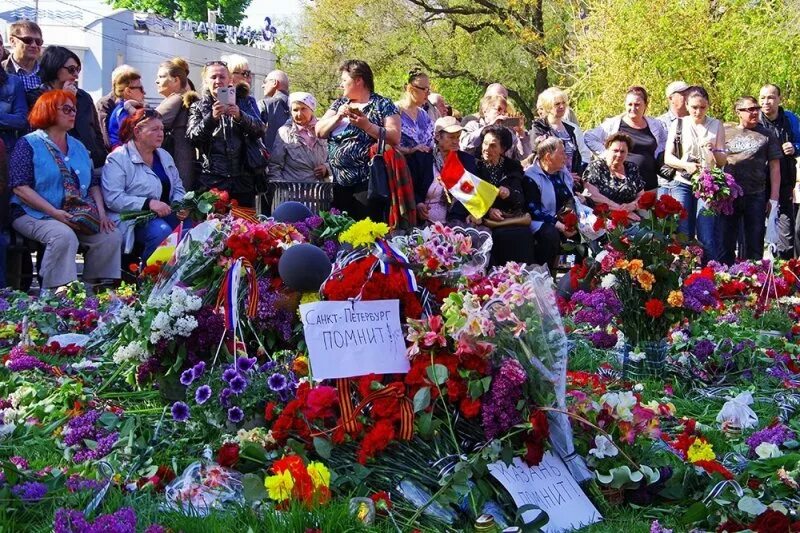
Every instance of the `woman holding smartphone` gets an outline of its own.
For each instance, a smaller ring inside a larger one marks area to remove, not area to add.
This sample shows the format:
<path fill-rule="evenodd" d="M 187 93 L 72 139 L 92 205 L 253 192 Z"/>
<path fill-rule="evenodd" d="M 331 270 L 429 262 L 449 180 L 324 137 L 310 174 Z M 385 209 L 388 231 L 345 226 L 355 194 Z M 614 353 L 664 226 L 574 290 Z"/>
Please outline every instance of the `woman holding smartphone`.
<path fill-rule="evenodd" d="M 260 119 L 242 111 L 247 104 L 247 90 L 238 90 L 232 86 L 230 73 L 225 62 L 211 61 L 205 65 L 202 71 L 203 87 L 203 96 L 190 106 L 187 128 L 187 137 L 200 153 L 201 172 L 197 179 L 200 191 L 215 188 L 227 191 L 242 207 L 253 207 L 255 203 L 257 173 L 246 165 L 246 143 L 249 138 L 261 138 L 266 128 Z"/>
<path fill-rule="evenodd" d="M 371 205 L 366 198 L 369 176 L 369 150 L 379 137 L 381 129 L 385 130 L 385 141 L 387 146 L 397 146 L 401 139 L 401 124 L 399 110 L 392 101 L 374 92 L 373 74 L 368 64 L 359 60 L 347 60 L 340 66 L 342 95 L 316 124 L 317 137 L 328 140 L 328 161 L 333 179 L 333 207 L 345 211 L 356 220 L 369 217 L 377 221 L 383 218 L 383 206 Z"/>

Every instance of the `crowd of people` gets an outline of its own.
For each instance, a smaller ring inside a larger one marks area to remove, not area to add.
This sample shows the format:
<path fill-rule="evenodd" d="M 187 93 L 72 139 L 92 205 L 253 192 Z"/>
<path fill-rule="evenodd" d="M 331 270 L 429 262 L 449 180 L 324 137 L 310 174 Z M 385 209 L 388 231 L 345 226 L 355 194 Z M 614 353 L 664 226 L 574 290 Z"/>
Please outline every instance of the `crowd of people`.
<path fill-rule="evenodd" d="M 253 74 L 246 59 L 235 54 L 204 64 L 199 91 L 191 84 L 188 61 L 178 57 L 161 63 L 155 80 L 144 80 L 139 70 L 124 64 L 111 73 L 112 91 L 96 102 L 77 83 L 82 67 L 79 56 L 63 46 L 43 46 L 42 31 L 33 21 L 10 24 L 10 53 L 0 68 L 0 213 L 0 285 L 5 285 L 5 256 L 10 230 L 45 247 L 38 269 L 43 289 L 52 290 L 76 280 L 75 254 L 84 248 L 84 282 L 107 285 L 120 277 L 121 254 L 136 253 L 145 260 L 176 226 L 192 224 L 186 213 L 170 207 L 188 191 L 224 190 L 243 207 L 253 207 L 270 182 L 331 182 L 332 205 L 358 219 L 387 220 L 399 228 L 437 222 L 482 225 L 493 233 L 493 262 L 519 261 L 555 267 L 566 243 L 582 239 L 574 225 L 564 223 L 565 213 L 601 203 L 626 212 L 636 221 L 638 200 L 647 190 L 675 197 L 688 211 L 678 230 L 703 244 L 704 259 L 732 263 L 737 255 L 752 260 L 763 253 L 765 218 L 778 212 L 782 256 L 800 254 L 796 212 L 796 154 L 800 147 L 800 120 L 782 107 L 779 87 L 766 83 L 756 97 L 745 95 L 732 104 L 739 123 L 727 125 L 707 115 L 710 99 L 706 89 L 677 80 L 666 87 L 667 112 L 657 117 L 648 113 L 652 103 L 647 89 L 632 85 L 623 96 L 621 113 L 584 132 L 564 90 L 552 86 L 538 95 L 535 121 L 526 129 L 524 116 L 513 111 L 506 88 L 498 82 L 487 87 L 476 114 L 463 117 L 432 90 L 430 77 L 418 68 L 410 72 L 404 90 L 396 102 L 375 92 L 373 73 L 367 63 L 356 59 L 344 62 L 339 69 L 341 96 L 322 113 L 313 94 L 290 91 L 288 75 L 278 69 L 266 75 L 260 99 L 252 87 Z M 444 163 L 455 154 L 464 169 L 497 187 L 497 199 L 482 219 L 475 218 L 449 194 L 441 178 Z M 724 168 L 744 190 L 730 214 L 710 215 L 691 188 L 704 169 Z M 371 194 L 368 186 L 375 158 L 382 158 L 391 180 L 391 205 Z M 120 220 L 121 212 L 147 209 L 156 215 L 148 224 L 135 226 Z M 155 109 L 147 106 L 145 96 L 151 82 L 162 99 Z"/>

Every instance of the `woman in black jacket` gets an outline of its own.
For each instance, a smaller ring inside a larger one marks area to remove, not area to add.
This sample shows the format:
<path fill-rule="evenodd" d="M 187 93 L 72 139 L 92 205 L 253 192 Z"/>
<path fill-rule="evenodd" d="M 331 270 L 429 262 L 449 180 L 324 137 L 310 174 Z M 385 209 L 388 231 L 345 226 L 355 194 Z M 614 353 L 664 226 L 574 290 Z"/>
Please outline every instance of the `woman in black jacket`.
<path fill-rule="evenodd" d="M 201 172 L 197 179 L 196 187 L 202 190 L 216 188 L 227 191 L 242 207 L 254 207 L 257 181 L 264 179 L 264 169 L 259 170 L 248 167 L 246 155 L 247 143 L 256 142 L 264 134 L 265 126 L 259 118 L 248 113 L 248 89 L 230 86 L 230 75 L 226 63 L 214 60 L 204 67 L 202 73 L 204 92 L 203 97 L 190 106 L 187 130 L 187 137 L 200 152 Z"/>
<path fill-rule="evenodd" d="M 480 158 L 477 163 L 478 177 L 499 188 L 499 194 L 482 221 L 492 229 L 493 246 L 492 251 L 492 263 L 499 266 L 509 261 L 523 263 L 534 263 L 534 241 L 530 227 L 530 219 L 528 215 L 526 224 L 527 206 L 523 191 L 524 173 L 520 162 L 503 155 L 511 148 L 513 141 L 512 133 L 508 128 L 498 125 L 484 127 L 480 141 Z"/>
<path fill-rule="evenodd" d="M 74 128 L 68 132 L 70 136 L 79 140 L 90 153 L 94 169 L 98 172 L 104 166 L 107 153 L 97 112 L 93 99 L 87 92 L 79 88 L 77 84 L 82 67 L 79 57 L 69 49 L 59 46 L 48 46 L 41 56 L 39 73 L 42 83 L 39 89 L 28 94 L 31 109 L 42 93 L 54 89 L 61 89 L 69 91 L 76 95 L 77 105 L 76 118 Z"/>

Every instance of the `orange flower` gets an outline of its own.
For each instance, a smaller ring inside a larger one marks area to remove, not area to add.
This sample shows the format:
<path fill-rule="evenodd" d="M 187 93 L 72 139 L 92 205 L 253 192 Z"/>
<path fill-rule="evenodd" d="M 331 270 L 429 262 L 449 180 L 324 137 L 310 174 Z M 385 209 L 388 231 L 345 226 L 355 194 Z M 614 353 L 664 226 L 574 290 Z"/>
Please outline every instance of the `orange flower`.
<path fill-rule="evenodd" d="M 644 290 L 648 291 L 652 290 L 652 286 L 655 281 L 655 276 L 647 270 L 641 270 L 636 277 L 636 278 L 639 283 Z"/>
<path fill-rule="evenodd" d="M 642 271 L 644 266 L 642 259 L 634 259 L 628 262 L 627 269 L 632 276 L 638 276 Z"/>
<path fill-rule="evenodd" d="M 667 300 L 668 304 L 673 307 L 681 307 L 684 301 L 684 297 L 682 292 L 678 290 L 674 290 L 669 293 Z"/>

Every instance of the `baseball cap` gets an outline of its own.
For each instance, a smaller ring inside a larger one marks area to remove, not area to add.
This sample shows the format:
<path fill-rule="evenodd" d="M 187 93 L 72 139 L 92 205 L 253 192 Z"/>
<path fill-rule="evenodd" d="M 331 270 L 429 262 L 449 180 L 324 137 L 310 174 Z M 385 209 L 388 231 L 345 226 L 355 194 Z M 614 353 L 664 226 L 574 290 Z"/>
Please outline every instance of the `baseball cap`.
<path fill-rule="evenodd" d="M 446 116 L 440 118 L 436 120 L 434 127 L 434 134 L 441 132 L 439 131 L 444 131 L 448 133 L 452 133 L 459 132 L 463 130 L 463 128 L 460 123 L 455 117 L 451 116 Z"/>
<path fill-rule="evenodd" d="M 669 84 L 666 89 L 666 97 L 669 98 L 673 94 L 677 92 L 681 92 L 687 90 L 689 87 L 689 85 L 683 81 L 674 81 Z"/>

